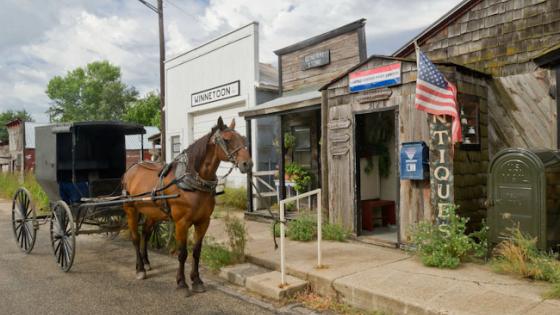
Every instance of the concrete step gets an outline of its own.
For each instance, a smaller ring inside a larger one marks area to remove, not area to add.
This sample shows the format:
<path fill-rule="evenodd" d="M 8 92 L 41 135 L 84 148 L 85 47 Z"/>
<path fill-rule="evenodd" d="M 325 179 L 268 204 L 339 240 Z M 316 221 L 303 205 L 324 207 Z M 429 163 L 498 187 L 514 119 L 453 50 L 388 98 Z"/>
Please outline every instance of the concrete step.
<path fill-rule="evenodd" d="M 240 264 L 224 267 L 220 270 L 220 277 L 224 279 L 233 284 L 244 287 L 246 282 L 246 278 L 248 277 L 266 273 L 267 273 L 271 270 L 249 263 Z"/>
<path fill-rule="evenodd" d="M 288 283 L 283 286 L 280 285 L 281 281 L 281 273 L 277 271 L 273 271 L 266 273 L 247 277 L 245 286 L 247 289 L 265 297 L 279 301 L 293 296 L 297 293 L 305 290 L 309 284 L 308 282 L 288 275 L 286 275 L 286 282 Z"/>

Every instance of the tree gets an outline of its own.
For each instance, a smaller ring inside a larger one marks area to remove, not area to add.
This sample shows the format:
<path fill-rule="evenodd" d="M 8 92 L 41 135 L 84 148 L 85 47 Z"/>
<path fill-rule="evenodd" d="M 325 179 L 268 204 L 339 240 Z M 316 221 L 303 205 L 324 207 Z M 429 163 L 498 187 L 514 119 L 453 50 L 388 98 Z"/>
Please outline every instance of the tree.
<path fill-rule="evenodd" d="M 155 126 L 160 128 L 160 99 L 159 95 L 154 92 L 149 92 L 145 97 L 134 102 L 132 102 L 127 105 L 126 111 L 123 117 L 123 120 L 131 122 L 135 122 L 141 124 L 145 126 Z"/>
<path fill-rule="evenodd" d="M 18 118 L 23 121 L 34 121 L 26 110 L 20 110 L 16 111 L 12 110 L 8 110 L 0 113 L 0 142 L 5 142 L 9 141 L 7 129 L 5 125 L 9 122 Z"/>
<path fill-rule="evenodd" d="M 64 77 L 56 76 L 49 81 L 46 92 L 48 96 L 53 102 L 47 111 L 52 122 L 86 121 L 97 120 L 119 120 L 123 116 L 126 106 L 130 102 L 135 101 L 138 93 L 133 87 L 129 87 L 121 81 L 121 72 L 119 67 L 111 64 L 107 61 L 97 61 L 89 64 L 84 68 L 80 67 L 68 72 Z"/>

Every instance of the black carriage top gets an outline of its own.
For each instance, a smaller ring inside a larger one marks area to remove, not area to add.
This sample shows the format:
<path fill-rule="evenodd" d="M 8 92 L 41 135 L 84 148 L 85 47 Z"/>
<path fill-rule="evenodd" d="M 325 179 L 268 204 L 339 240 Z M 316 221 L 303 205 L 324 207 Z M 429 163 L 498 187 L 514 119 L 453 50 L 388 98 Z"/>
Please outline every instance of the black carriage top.
<path fill-rule="evenodd" d="M 79 202 L 81 198 L 116 194 L 120 194 L 120 187 L 121 176 L 126 172 L 126 152 L 125 135 L 142 135 L 146 132 L 142 125 L 115 121 L 93 121 L 91 122 L 78 122 L 47 125 L 36 128 L 35 176 L 51 201 L 62 200 L 70 204 Z M 140 142 L 143 144 L 143 135 Z"/>

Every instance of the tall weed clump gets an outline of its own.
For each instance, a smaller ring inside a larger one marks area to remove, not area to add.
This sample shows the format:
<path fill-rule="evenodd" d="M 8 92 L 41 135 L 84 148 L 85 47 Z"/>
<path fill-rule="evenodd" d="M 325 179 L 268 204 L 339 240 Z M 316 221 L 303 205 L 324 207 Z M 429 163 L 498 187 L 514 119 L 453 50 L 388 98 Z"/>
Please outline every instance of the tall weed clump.
<path fill-rule="evenodd" d="M 231 252 L 232 260 L 237 263 L 245 262 L 245 251 L 247 240 L 247 234 L 245 224 L 243 220 L 235 216 L 227 215 L 225 218 L 225 227 L 228 238 L 229 245 Z"/>
<path fill-rule="evenodd" d="M 247 207 L 247 190 L 242 187 L 238 188 L 230 187 L 225 187 L 224 194 L 217 196 L 217 203 L 224 206 L 239 209 L 245 210 Z"/>
<path fill-rule="evenodd" d="M 487 252 L 487 243 L 486 234 L 488 228 L 484 225 L 481 230 L 468 235 L 465 233 L 467 224 L 469 220 L 456 214 L 457 206 L 452 205 L 447 208 L 448 215 L 446 224 L 436 224 L 430 221 L 422 221 L 411 228 L 411 241 L 424 265 L 432 267 L 456 269 L 468 256 L 484 257 Z"/>
<path fill-rule="evenodd" d="M 560 298 L 560 261 L 558 261 L 558 254 L 542 251 L 537 248 L 537 239 L 520 231 L 519 225 L 512 228 L 509 228 L 505 236 L 505 240 L 498 244 L 493 251 L 493 258 L 491 261 L 491 265 L 494 271 L 501 273 L 514 274 L 527 278 L 546 281 L 553 284 L 552 288 L 549 292 L 545 293 L 545 297 L 550 298 Z"/>
<path fill-rule="evenodd" d="M 29 192 L 31 196 L 30 196 L 35 205 L 37 209 L 47 208 L 49 204 L 48 198 L 46 194 L 37 181 L 33 173 L 29 172 L 25 173 L 23 183 L 20 182 L 19 174 L 9 173 L 4 173 L 0 172 L 0 197 L 8 199 L 12 199 L 16 191 L 21 187 L 26 188 Z"/>

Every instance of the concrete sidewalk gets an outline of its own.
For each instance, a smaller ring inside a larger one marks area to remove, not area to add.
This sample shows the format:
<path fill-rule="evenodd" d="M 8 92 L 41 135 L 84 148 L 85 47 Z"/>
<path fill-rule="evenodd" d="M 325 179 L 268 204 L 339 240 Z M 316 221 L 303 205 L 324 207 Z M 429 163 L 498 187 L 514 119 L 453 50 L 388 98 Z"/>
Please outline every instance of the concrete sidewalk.
<path fill-rule="evenodd" d="M 400 250 L 349 242 L 342 243 L 325 241 L 323 247 L 323 263 L 328 267 L 324 269 L 316 269 L 316 242 L 303 243 L 288 240 L 286 244 L 287 261 L 287 271 L 290 275 L 309 281 L 313 290 L 319 294 L 338 297 L 343 301 L 351 305 L 362 309 L 383 311 L 394 314 L 560 314 L 560 300 L 543 300 L 541 294 L 549 288 L 548 284 L 541 282 L 534 282 L 509 276 L 496 274 L 486 266 L 467 264 L 455 270 L 446 270 L 424 267 L 417 259 Z M 279 270 L 279 251 L 274 249 L 271 233 L 270 224 L 246 221 L 249 238 L 247 249 L 248 261 L 272 269 Z M 213 230 L 219 230 L 220 223 L 216 222 Z"/>

